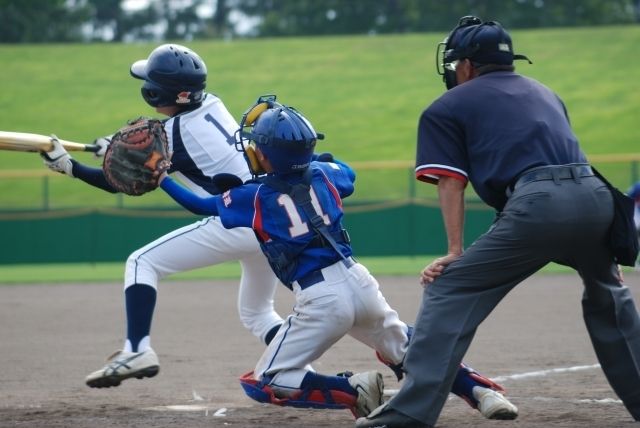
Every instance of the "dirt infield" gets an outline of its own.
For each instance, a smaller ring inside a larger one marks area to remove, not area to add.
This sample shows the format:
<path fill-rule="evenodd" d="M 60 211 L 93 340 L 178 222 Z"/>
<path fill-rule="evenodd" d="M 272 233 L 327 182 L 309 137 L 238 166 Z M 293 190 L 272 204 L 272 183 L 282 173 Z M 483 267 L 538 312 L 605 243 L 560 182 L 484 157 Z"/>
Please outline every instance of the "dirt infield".
<path fill-rule="evenodd" d="M 123 427 L 196 427 L 353 427 L 353 419 L 348 411 L 326 411 L 282 408 L 256 403 L 244 396 L 236 377 L 250 370 L 264 348 L 242 327 L 235 309 L 236 281 L 206 282 L 165 282 L 161 283 L 151 341 L 161 360 L 161 373 L 153 379 L 130 380 L 115 389 L 95 390 L 84 386 L 84 375 L 99 368 L 107 355 L 120 348 L 125 328 L 121 284 L 25 285 L 0 287 L 0 427 Z M 537 275 L 515 289 L 480 328 L 465 361 L 483 373 L 501 381 L 521 413 L 516 421 L 487 421 L 455 396 L 448 401 L 437 427 L 637 427 L 606 382 L 591 347 L 580 313 L 581 284 L 576 275 Z M 378 369 L 385 375 L 386 387 L 395 390 L 399 386 L 388 369 L 377 362 L 372 351 L 347 337 L 315 364 L 317 371 L 329 373 Z M 380 277 L 383 293 L 404 319 L 413 323 L 422 291 L 414 277 Z M 276 303 L 281 313 L 287 315 L 293 303 L 291 294 L 282 286 Z M 626 273 L 627 283 L 640 303 L 640 274 Z"/>

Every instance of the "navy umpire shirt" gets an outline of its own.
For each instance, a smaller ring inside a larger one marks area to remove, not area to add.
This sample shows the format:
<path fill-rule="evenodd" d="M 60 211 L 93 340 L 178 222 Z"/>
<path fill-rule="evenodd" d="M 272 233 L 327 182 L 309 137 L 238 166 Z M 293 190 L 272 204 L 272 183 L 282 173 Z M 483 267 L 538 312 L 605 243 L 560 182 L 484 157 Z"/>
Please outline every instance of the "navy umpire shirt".
<path fill-rule="evenodd" d="M 577 139 L 571 128 L 565 106 L 558 96 L 539 82 L 510 71 L 495 71 L 480 76 L 448 90 L 422 113 L 419 123 L 416 164 L 416 179 L 437 184 L 439 176 L 451 176 L 471 183 L 475 191 L 485 203 L 501 211 L 507 201 L 506 190 L 523 171 L 537 166 L 576 163 L 586 163 L 586 158 L 579 148 Z"/>

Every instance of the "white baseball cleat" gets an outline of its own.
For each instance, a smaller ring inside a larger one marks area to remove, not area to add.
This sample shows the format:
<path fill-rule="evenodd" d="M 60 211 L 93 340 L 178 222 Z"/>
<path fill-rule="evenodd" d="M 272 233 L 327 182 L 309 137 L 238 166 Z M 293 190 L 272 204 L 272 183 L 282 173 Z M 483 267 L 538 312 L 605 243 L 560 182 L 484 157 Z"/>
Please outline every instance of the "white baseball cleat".
<path fill-rule="evenodd" d="M 500 392 L 487 388 L 477 386 L 472 389 L 473 396 L 478 402 L 478 409 L 484 417 L 488 419 L 507 420 L 517 419 L 518 411 L 517 407 L 504 397 Z"/>
<path fill-rule="evenodd" d="M 85 380 L 86 384 L 90 387 L 99 388 L 118 386 L 123 380 L 134 377 L 140 379 L 147 377 L 154 377 L 159 371 L 159 361 L 155 352 L 150 348 L 142 352 L 133 352 L 119 351 L 115 353 L 108 358 L 108 363 L 100 370 L 94 372 L 87 376 Z"/>
<path fill-rule="evenodd" d="M 365 417 L 383 403 L 383 396 L 384 384 L 382 375 L 378 372 L 374 371 L 357 373 L 348 378 L 349 383 L 358 393 L 356 405 L 353 411 L 356 417 Z"/>

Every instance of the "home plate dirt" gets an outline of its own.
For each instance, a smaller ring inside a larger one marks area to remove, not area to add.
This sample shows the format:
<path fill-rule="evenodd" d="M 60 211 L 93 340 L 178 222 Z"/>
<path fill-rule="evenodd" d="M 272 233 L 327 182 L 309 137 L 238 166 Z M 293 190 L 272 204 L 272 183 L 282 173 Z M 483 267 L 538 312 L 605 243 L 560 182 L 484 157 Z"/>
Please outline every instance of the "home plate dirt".
<path fill-rule="evenodd" d="M 348 410 L 314 410 L 287 408 L 257 403 L 245 396 L 236 378 L 252 369 L 264 347 L 241 324 L 236 312 L 237 281 L 231 280 L 187 282 L 165 281 L 160 284 L 151 342 L 160 359 L 161 371 L 154 379 L 129 379 L 116 388 L 92 389 L 84 385 L 84 376 L 102 366 L 107 356 L 122 346 L 125 329 L 122 284 L 0 285 L 0 427 L 59 428 L 252 427 L 353 427 L 353 418 Z M 515 288 L 481 326 L 464 361 L 482 373 L 500 381 L 507 389 L 507 395 L 519 407 L 520 415 L 515 421 L 488 421 L 457 397 L 450 396 L 437 427 L 503 427 L 632 427 L 636 425 L 604 378 L 592 349 L 582 320 L 580 303 L 582 286 L 576 274 L 539 274 Z M 384 374 L 387 394 L 401 387 L 389 369 L 379 363 L 371 350 L 347 336 L 313 365 L 321 373 L 378 369 Z M 384 294 L 405 321 L 413 324 L 423 291 L 415 277 L 378 277 Z M 276 299 L 279 313 L 287 316 L 293 304 L 293 295 L 281 286 Z M 626 272 L 626 283 L 640 302 L 640 273 Z"/>

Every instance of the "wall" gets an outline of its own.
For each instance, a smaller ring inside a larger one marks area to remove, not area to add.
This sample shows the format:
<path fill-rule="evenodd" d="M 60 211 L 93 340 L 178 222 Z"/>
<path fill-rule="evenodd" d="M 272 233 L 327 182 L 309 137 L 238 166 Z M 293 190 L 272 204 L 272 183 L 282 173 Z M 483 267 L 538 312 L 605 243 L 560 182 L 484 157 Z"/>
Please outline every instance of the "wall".
<path fill-rule="evenodd" d="M 170 231 L 200 219 L 182 210 L 75 209 L 69 210 L 14 212 L 0 213 L 0 264 L 123 261 L 133 250 Z M 433 206 L 394 202 L 372 205 L 346 207 L 344 223 L 350 234 L 356 256 L 380 256 L 395 255 L 440 254 L 446 252 L 446 241 L 439 209 Z M 465 229 L 465 242 L 469 243 L 487 229 L 494 216 L 491 210 L 470 208 L 467 213 Z"/>

